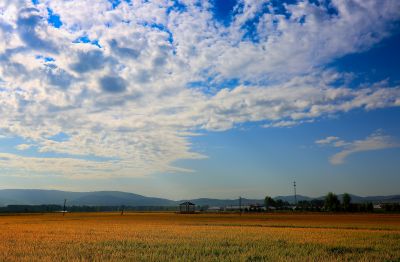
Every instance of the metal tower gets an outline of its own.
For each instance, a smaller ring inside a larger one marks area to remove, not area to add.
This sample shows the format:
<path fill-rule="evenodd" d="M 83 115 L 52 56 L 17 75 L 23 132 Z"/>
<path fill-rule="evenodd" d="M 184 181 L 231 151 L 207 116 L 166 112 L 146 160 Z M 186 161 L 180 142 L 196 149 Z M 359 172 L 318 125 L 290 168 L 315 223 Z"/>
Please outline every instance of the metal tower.
<path fill-rule="evenodd" d="M 67 199 L 64 199 L 63 212 L 63 217 L 65 215 L 66 209 L 66 205 Z"/>

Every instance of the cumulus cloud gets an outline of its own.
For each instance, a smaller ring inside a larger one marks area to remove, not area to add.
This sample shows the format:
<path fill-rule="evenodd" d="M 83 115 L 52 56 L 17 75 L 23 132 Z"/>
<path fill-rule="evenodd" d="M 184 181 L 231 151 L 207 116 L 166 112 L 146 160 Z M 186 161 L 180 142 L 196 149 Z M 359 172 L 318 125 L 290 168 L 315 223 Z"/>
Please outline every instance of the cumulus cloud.
<path fill-rule="evenodd" d="M 386 83 L 362 84 L 355 88 L 348 85 L 349 73 L 327 68 L 327 64 L 342 56 L 367 50 L 392 33 L 392 27 L 400 18 L 400 1 L 335 0 L 319 4 L 302 1 L 277 7 L 270 1 L 255 1 L 239 0 L 233 11 L 230 23 L 220 23 L 213 13 L 212 1 L 196 4 L 191 1 L 181 1 L 181 9 L 170 1 L 122 1 L 116 6 L 105 0 L 56 1 L 44 0 L 35 5 L 29 0 L 8 1 L 0 0 L 0 115 L 0 131 L 6 135 L 17 136 L 33 143 L 38 151 L 37 157 L 25 157 L 4 153 L 1 166 L 21 171 L 23 164 L 37 172 L 75 176 L 139 176 L 167 172 L 190 172 L 173 164 L 180 159 L 199 159 L 207 157 L 193 151 L 189 138 L 199 130 L 227 130 L 245 122 L 259 122 L 262 127 L 286 127 L 312 122 L 318 118 L 357 109 L 370 110 L 400 105 L 400 86 L 390 86 Z M 347 142 L 331 138 L 318 144 L 334 144 L 338 147 L 348 147 Z M 50 138 L 62 132 L 70 138 L 65 141 L 56 141 Z M 51 13 L 59 15 L 59 26 L 55 27 L 49 20 Z M 45 158 L 40 155 L 45 153 L 63 154 L 63 158 Z M 88 160 L 97 157 L 98 161 Z"/>
<path fill-rule="evenodd" d="M 121 78 L 116 76 L 107 76 L 100 78 L 100 80 L 99 81 L 101 89 L 107 92 L 114 93 L 119 93 L 125 91 L 126 87 L 126 85 L 124 79 Z"/>
<path fill-rule="evenodd" d="M 135 59 L 139 56 L 140 52 L 137 50 L 133 48 L 125 47 L 121 47 L 117 40 L 113 39 L 109 42 L 110 47 L 112 50 L 114 52 L 119 56 L 122 58 L 126 58 Z"/>
<path fill-rule="evenodd" d="M 377 131 L 370 135 L 364 139 L 347 142 L 342 140 L 338 137 L 330 136 L 320 140 L 315 141 L 317 144 L 322 145 L 332 146 L 337 148 L 341 148 L 341 151 L 333 155 L 330 159 L 331 164 L 336 165 L 343 164 L 348 157 L 353 154 L 370 151 L 381 150 L 391 148 L 396 148 L 400 147 L 400 142 L 391 136 L 385 135 L 380 131 Z"/>
<path fill-rule="evenodd" d="M 19 150 L 25 150 L 29 149 L 32 145 L 28 144 L 20 144 L 15 147 L 15 148 Z"/>
<path fill-rule="evenodd" d="M 102 51 L 98 50 L 90 50 L 90 51 L 78 53 L 76 62 L 70 65 L 71 69 L 78 73 L 86 73 L 95 70 L 103 68 L 106 60 L 104 56 Z"/>
<path fill-rule="evenodd" d="M 42 50 L 53 53 L 53 52 L 57 52 L 57 49 L 53 43 L 40 37 L 39 33 L 47 28 L 43 24 L 43 17 L 39 14 L 39 10 L 35 8 L 23 8 L 19 10 L 18 19 L 16 23 L 20 39 L 30 48 L 37 50 Z"/>
<path fill-rule="evenodd" d="M 328 145 L 335 141 L 338 141 L 339 139 L 339 137 L 333 136 L 330 136 L 326 137 L 326 138 L 315 141 L 316 144 L 324 145 L 328 144 Z"/>

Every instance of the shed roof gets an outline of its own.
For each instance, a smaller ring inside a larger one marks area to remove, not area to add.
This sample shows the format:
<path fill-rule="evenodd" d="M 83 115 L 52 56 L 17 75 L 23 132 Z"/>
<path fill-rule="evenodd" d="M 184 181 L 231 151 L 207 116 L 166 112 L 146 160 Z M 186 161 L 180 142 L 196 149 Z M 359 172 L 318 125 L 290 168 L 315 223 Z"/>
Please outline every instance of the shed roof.
<path fill-rule="evenodd" d="M 186 201 L 178 205 L 186 205 L 184 206 L 189 205 L 195 205 L 195 204 L 189 201 Z"/>

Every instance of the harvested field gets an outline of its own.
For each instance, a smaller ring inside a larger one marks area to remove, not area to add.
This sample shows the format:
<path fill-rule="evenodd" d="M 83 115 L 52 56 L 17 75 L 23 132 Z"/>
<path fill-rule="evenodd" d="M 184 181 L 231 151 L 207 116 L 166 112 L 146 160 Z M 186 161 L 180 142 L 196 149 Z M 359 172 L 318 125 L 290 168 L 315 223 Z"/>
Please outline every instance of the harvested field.
<path fill-rule="evenodd" d="M 400 214 L 355 214 L 285 213 L 240 215 L 236 214 L 204 214 L 184 215 L 172 213 L 127 213 L 122 216 L 118 213 L 69 213 L 64 216 L 55 213 L 51 214 L 16 215 L 0 215 L 0 261 L 52 261 L 56 260 L 73 261 L 127 260 L 132 261 L 295 261 L 341 261 L 346 260 L 369 261 L 400 261 Z"/>

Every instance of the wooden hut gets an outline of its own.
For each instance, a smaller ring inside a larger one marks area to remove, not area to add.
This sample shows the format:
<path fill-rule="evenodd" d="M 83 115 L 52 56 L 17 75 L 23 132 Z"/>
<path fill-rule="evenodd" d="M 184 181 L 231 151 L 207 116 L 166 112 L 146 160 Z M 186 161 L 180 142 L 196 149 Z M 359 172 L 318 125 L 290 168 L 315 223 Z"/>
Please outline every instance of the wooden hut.
<path fill-rule="evenodd" d="M 185 201 L 187 202 L 184 202 L 180 204 L 179 205 L 179 209 L 180 213 L 188 214 L 191 213 L 195 213 L 195 204 L 189 201 Z"/>

